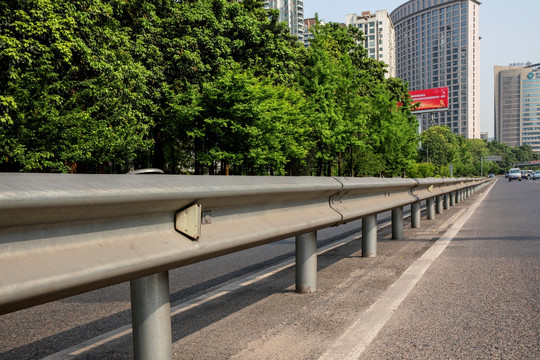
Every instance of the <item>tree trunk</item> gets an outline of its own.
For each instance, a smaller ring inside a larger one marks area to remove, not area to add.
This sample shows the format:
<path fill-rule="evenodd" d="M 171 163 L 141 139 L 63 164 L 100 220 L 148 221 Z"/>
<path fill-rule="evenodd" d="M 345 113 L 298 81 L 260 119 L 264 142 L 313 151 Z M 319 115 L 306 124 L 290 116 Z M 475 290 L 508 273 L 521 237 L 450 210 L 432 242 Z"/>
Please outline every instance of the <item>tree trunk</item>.
<path fill-rule="evenodd" d="M 164 153 L 164 144 L 163 140 L 160 126 L 156 125 L 153 130 L 154 148 L 152 164 L 147 164 L 147 167 L 152 167 L 160 169 L 164 169 L 165 164 Z"/>
<path fill-rule="evenodd" d="M 198 159 L 197 156 L 202 150 L 202 144 L 200 140 L 196 138 L 194 141 L 194 151 L 195 155 L 194 164 L 195 175 L 202 175 L 203 173 L 203 169 L 202 165 Z"/>
<path fill-rule="evenodd" d="M 341 150 L 338 154 L 338 176 L 341 177 L 342 175 L 342 155 Z"/>
<path fill-rule="evenodd" d="M 353 177 L 354 177 L 354 155 L 353 148 L 354 147 L 350 146 L 350 176 Z"/>
<path fill-rule="evenodd" d="M 327 168 L 326 173 L 327 176 L 333 176 L 333 163 L 332 161 L 328 161 L 326 168 Z"/>

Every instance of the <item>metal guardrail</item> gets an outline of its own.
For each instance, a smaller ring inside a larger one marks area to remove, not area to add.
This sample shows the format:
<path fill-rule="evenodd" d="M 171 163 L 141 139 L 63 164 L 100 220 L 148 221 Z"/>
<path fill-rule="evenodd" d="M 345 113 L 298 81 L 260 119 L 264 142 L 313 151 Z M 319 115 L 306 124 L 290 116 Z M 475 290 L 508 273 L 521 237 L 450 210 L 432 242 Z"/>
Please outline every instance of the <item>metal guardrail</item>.
<path fill-rule="evenodd" d="M 466 178 L 434 179 L 325 178 L 305 177 L 225 177 L 154 175 L 148 176 L 30 174 L 0 174 L 0 314 L 6 313 L 131 280 L 135 357 L 170 358 L 170 325 L 167 270 L 297 235 L 297 291 L 306 292 L 316 290 L 316 230 L 364 218 L 363 256 L 376 256 L 376 213 L 392 210 L 394 238 L 400 238 L 403 226 L 403 206 L 412 204 L 412 227 L 419 227 L 420 200 L 427 200 L 428 219 L 435 199 L 438 212 L 460 201 L 486 180 Z M 149 325 L 148 318 L 154 318 L 154 325 Z"/>

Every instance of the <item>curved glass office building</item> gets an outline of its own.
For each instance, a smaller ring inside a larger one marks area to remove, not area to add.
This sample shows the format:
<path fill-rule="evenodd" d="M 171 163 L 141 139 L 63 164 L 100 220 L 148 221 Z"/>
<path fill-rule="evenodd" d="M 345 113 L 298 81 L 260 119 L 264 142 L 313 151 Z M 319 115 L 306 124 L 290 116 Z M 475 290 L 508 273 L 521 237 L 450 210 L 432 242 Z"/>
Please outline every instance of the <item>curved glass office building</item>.
<path fill-rule="evenodd" d="M 390 16 L 394 24 L 396 43 L 396 76 L 408 82 L 410 90 L 420 90 L 447 86 L 449 90 L 449 105 L 448 110 L 419 114 L 422 131 L 433 125 L 445 125 L 451 128 L 453 132 L 468 138 L 480 138 L 480 55 L 479 12 L 480 2 L 475 0 L 411 0 L 396 8 Z"/>

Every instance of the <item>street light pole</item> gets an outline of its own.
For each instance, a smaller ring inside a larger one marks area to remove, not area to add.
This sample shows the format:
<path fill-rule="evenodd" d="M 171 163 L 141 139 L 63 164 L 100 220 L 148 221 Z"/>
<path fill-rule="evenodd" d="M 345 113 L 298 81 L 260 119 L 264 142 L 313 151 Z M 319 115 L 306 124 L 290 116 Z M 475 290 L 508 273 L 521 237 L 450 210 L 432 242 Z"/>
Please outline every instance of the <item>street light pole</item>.
<path fill-rule="evenodd" d="M 482 156 L 481 159 L 481 177 L 483 177 L 483 166 L 484 156 Z"/>

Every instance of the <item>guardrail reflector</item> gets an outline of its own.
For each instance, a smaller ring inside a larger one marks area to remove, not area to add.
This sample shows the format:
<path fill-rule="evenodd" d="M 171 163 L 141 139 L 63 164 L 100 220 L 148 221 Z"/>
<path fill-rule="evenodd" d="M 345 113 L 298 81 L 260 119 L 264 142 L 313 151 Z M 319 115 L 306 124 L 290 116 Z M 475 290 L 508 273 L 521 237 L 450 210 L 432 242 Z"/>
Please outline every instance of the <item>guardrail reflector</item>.
<path fill-rule="evenodd" d="M 195 240 L 200 237 L 201 229 L 201 224 L 202 206 L 199 204 L 194 204 L 194 205 L 179 211 L 176 213 L 175 224 L 175 229 L 179 232 Z"/>

